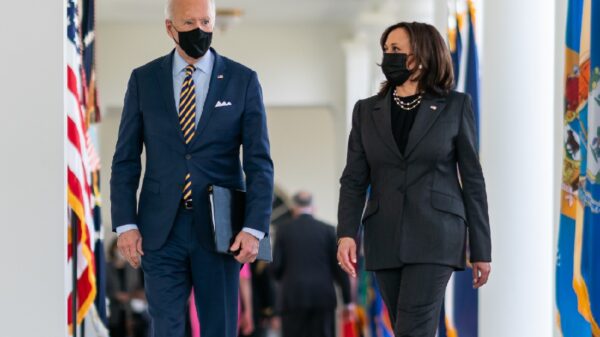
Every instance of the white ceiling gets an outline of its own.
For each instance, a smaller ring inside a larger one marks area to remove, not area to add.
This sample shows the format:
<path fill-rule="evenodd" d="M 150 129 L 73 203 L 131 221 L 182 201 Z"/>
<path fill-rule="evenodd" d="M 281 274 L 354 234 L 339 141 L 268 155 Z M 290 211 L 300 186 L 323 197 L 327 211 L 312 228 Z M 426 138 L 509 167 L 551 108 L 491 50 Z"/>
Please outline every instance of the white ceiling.
<path fill-rule="evenodd" d="M 425 10 L 430 10 L 428 1 L 422 0 L 216 0 L 218 8 L 239 8 L 243 10 L 244 14 L 243 20 L 250 22 L 328 22 L 352 24 L 359 17 L 361 13 L 385 10 L 392 7 L 394 11 L 400 8 L 409 8 L 414 11 L 421 7 Z M 98 0 L 97 5 L 97 20 L 102 21 L 113 21 L 126 22 L 155 21 L 163 19 L 164 7 L 165 0 Z"/>

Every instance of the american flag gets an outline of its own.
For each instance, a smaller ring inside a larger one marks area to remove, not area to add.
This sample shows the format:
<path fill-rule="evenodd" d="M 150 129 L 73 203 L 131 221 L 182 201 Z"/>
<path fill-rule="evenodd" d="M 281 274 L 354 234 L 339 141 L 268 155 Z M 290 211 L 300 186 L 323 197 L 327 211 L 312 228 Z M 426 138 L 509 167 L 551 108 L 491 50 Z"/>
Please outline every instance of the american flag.
<path fill-rule="evenodd" d="M 67 137 L 66 142 L 67 172 L 68 236 L 68 260 L 69 270 L 73 269 L 74 256 L 77 262 L 76 271 L 77 275 L 76 290 L 74 295 L 71 287 L 69 287 L 67 302 L 68 308 L 68 322 L 70 335 L 75 331 L 74 327 L 80 324 L 94 302 L 96 294 L 96 273 L 94 252 L 92 247 L 94 231 L 94 220 L 93 213 L 94 201 L 90 183 L 91 181 L 90 168 L 92 162 L 88 153 L 90 146 L 83 102 L 84 91 L 81 46 L 81 38 L 78 15 L 78 5 L 77 0 L 68 0 L 67 14 L 68 23 L 66 35 L 66 56 L 67 90 L 66 95 Z M 77 226 L 77 237 L 71 235 L 73 226 Z M 77 321 L 73 322 L 72 313 L 75 309 L 77 314 Z M 76 252 L 72 247 L 73 239 L 77 242 Z M 76 296 L 76 308 L 73 307 L 73 296 Z"/>
<path fill-rule="evenodd" d="M 96 81 L 95 48 L 95 0 L 80 0 L 80 5 L 82 16 L 80 24 L 81 28 L 82 45 L 84 101 L 86 121 L 89 125 L 87 130 L 88 154 L 90 161 L 90 166 L 92 193 L 92 197 L 95 201 L 93 205 L 95 240 L 92 244 L 94 249 L 96 262 L 96 283 L 97 293 L 95 303 L 99 320 L 95 325 L 107 325 L 106 292 L 106 265 L 104 248 L 104 231 L 102 227 L 101 208 L 100 172 L 101 166 L 100 158 L 96 150 L 98 142 L 98 124 L 100 120 L 100 113 L 98 99 L 98 93 Z M 91 336 L 87 332 L 85 336 Z"/>
<path fill-rule="evenodd" d="M 82 11 L 82 18 L 80 23 L 81 27 L 82 45 L 83 72 L 84 98 L 84 103 L 86 107 L 86 112 L 87 122 L 96 123 L 100 122 L 101 117 L 98 104 L 98 99 L 96 79 L 95 50 L 95 0 L 80 0 L 79 5 Z"/>

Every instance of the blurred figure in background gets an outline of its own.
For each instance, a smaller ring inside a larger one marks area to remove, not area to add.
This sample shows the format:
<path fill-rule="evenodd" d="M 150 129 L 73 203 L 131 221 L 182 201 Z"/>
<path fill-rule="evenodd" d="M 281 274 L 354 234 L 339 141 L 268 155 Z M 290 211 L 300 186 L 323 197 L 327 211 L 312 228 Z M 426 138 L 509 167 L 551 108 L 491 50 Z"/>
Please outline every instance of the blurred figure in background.
<path fill-rule="evenodd" d="M 148 332 L 149 320 L 146 312 L 147 304 L 144 292 L 142 272 L 131 267 L 126 260 L 120 253 L 117 246 L 117 240 L 114 240 L 108 253 L 109 257 L 107 265 L 106 276 L 106 282 L 107 296 L 109 299 L 109 329 L 111 337 L 144 337 L 148 336 Z"/>
<path fill-rule="evenodd" d="M 335 311 L 337 303 L 334 284 L 338 284 L 342 291 L 343 300 L 346 306 L 345 311 L 346 316 L 352 311 L 349 278 L 338 266 L 336 256 L 336 236 L 334 227 L 324 223 L 314 218 L 313 197 L 309 192 L 302 191 L 293 196 L 293 220 L 280 226 L 277 232 L 277 237 L 275 245 L 273 266 L 275 278 L 281 282 L 281 328 L 283 337 L 335 337 L 336 318 Z"/>
<path fill-rule="evenodd" d="M 251 273 L 253 314 L 254 324 L 254 331 L 247 337 L 267 337 L 268 330 L 272 325 L 272 319 L 274 314 L 275 296 L 273 273 L 272 274 L 270 264 L 264 261 L 257 261 L 250 265 Z"/>
<path fill-rule="evenodd" d="M 253 306 L 252 301 L 253 301 L 251 273 L 250 266 L 249 264 L 244 264 L 240 272 L 240 295 L 239 318 L 239 335 L 244 336 L 248 336 L 252 334 L 254 330 Z"/>

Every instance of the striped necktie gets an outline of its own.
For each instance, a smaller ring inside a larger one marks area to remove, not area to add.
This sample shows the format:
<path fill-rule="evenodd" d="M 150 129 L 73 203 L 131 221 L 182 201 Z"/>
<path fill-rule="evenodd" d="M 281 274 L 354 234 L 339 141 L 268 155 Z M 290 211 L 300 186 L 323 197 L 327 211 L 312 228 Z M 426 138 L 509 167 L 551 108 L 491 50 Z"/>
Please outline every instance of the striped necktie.
<path fill-rule="evenodd" d="M 188 65 L 185 69 L 186 74 L 181 91 L 179 105 L 179 120 L 185 141 L 188 145 L 195 135 L 196 127 L 195 119 L 196 117 L 196 101 L 195 86 L 192 75 L 196 69 L 194 65 Z M 191 178 L 189 171 L 185 178 L 183 193 L 183 200 L 186 201 L 192 199 Z"/>

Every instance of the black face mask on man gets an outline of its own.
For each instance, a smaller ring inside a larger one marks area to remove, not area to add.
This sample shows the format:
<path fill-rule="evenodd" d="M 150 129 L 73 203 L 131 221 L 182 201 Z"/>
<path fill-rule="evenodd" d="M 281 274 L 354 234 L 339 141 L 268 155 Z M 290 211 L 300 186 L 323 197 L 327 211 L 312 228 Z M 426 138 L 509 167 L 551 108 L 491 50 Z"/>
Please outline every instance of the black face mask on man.
<path fill-rule="evenodd" d="M 174 39 L 175 43 L 179 45 L 187 55 L 195 59 L 200 58 L 206 54 L 210 47 L 212 40 L 212 32 L 206 32 L 198 28 L 189 31 L 181 32 L 173 27 L 178 34 L 179 42 Z"/>
<path fill-rule="evenodd" d="M 382 62 L 381 67 L 384 74 L 388 82 L 394 86 L 400 86 L 406 82 L 411 75 L 411 71 L 407 67 L 407 62 L 408 54 L 404 53 L 384 53 Z"/>

